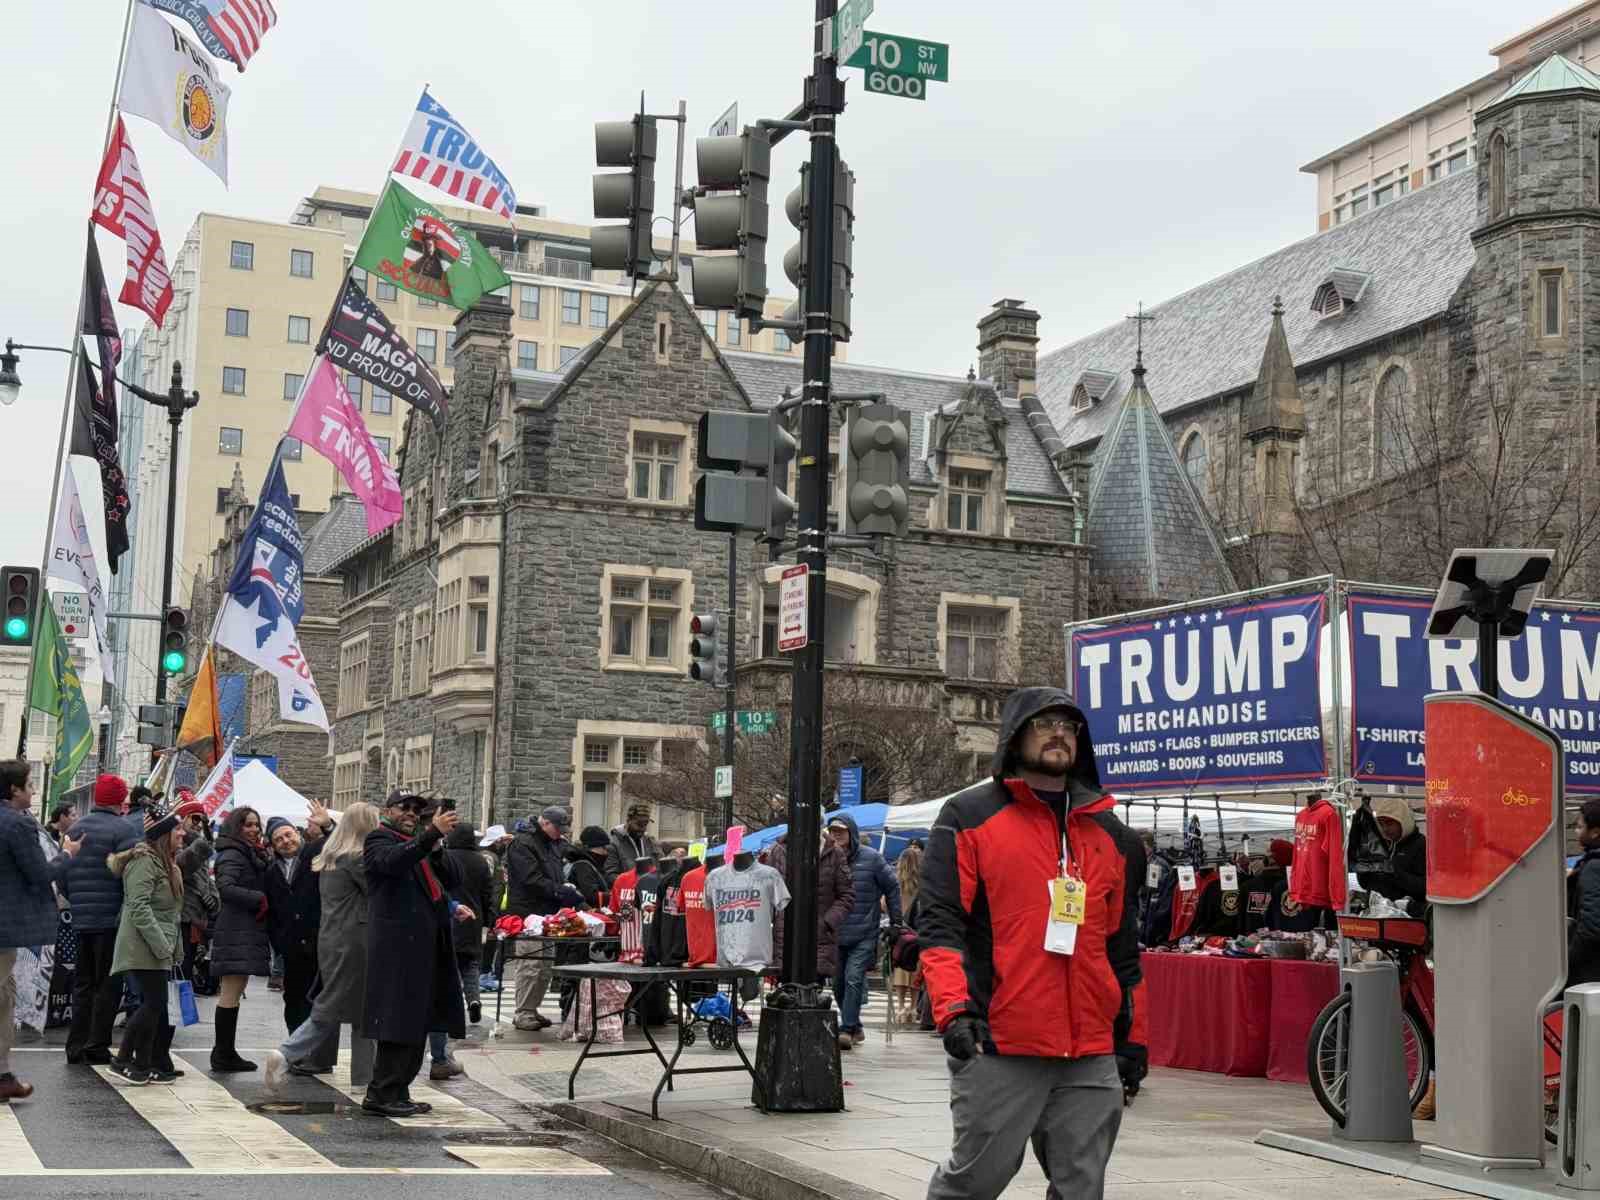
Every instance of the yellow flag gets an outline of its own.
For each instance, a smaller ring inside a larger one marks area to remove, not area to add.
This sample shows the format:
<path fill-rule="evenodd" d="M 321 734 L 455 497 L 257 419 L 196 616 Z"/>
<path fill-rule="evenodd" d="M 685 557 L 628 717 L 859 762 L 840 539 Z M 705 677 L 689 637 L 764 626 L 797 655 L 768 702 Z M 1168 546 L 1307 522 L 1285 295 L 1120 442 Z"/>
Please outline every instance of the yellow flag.
<path fill-rule="evenodd" d="M 211 647 L 207 647 L 189 697 L 187 710 L 176 740 L 177 748 L 191 753 L 209 768 L 216 765 L 224 745 L 220 722 L 220 703 Z"/>

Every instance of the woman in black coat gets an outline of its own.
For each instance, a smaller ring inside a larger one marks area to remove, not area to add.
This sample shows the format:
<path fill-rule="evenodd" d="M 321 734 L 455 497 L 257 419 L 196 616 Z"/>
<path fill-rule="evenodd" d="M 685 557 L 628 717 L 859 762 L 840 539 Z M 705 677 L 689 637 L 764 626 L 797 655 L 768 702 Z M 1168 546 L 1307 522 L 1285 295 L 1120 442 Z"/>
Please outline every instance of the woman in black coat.
<path fill-rule="evenodd" d="M 270 964 L 270 944 L 267 924 L 268 906 L 265 880 L 271 857 L 262 842 L 262 822 L 256 810 L 242 806 L 227 815 L 217 840 L 214 873 L 221 904 L 214 928 L 212 946 L 212 971 L 221 988 L 215 1016 L 216 1034 L 210 1063 L 213 1073 L 255 1071 L 256 1064 L 240 1057 L 235 1047 L 240 999 L 250 976 L 267 976 Z"/>
<path fill-rule="evenodd" d="M 461 822 L 446 839 L 444 855 L 454 866 L 461 881 L 449 888 L 450 898 L 473 912 L 472 919 L 455 921 L 453 928 L 455 960 L 467 1005 L 469 1023 L 477 1024 L 481 1019 L 480 978 L 482 968 L 483 936 L 487 918 L 494 908 L 491 867 L 477 845 L 477 834 L 471 825 Z"/>

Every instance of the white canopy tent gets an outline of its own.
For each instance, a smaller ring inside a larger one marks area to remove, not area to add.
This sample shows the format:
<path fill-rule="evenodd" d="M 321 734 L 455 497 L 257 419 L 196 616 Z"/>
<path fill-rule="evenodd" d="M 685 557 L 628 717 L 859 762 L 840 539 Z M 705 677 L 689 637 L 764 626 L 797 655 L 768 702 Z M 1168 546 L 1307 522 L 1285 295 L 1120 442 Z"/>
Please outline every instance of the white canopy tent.
<path fill-rule="evenodd" d="M 283 817 L 298 827 L 303 827 L 309 818 L 310 806 L 308 801 L 283 781 L 259 760 L 251 760 L 235 772 L 233 796 L 222 812 L 241 806 L 255 809 L 263 823 L 273 817 Z"/>

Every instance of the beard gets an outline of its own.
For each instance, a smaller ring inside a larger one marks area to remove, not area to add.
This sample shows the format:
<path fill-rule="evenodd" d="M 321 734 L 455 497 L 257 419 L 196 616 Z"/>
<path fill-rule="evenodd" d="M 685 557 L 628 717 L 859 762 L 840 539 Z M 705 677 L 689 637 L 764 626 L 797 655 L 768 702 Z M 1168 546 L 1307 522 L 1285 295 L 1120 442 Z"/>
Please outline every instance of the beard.
<path fill-rule="evenodd" d="M 1020 760 L 1022 767 L 1028 771 L 1049 777 L 1064 779 L 1070 774 L 1073 766 L 1073 757 L 1071 749 L 1063 743 L 1056 742 L 1049 744 L 1036 754 L 1021 753 Z M 1060 761 L 1047 757 L 1054 751 L 1061 751 Z"/>

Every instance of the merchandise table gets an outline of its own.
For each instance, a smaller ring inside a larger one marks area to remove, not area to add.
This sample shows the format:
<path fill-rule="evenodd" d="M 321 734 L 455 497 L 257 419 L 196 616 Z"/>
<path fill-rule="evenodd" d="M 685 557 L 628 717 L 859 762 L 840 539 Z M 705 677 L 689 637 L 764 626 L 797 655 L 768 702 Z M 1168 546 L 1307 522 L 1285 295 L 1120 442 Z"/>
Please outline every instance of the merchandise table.
<path fill-rule="evenodd" d="M 1306 1082 L 1306 1046 L 1310 1028 L 1321 1008 L 1339 991 L 1339 976 L 1336 964 L 1280 959 L 1252 959 L 1202 955 L 1146 953 L 1141 957 L 1149 1013 L 1149 1057 L 1150 1065 L 1294 1082 Z"/>
<path fill-rule="evenodd" d="M 664 1069 L 652 1095 L 652 1118 L 659 1121 L 659 1098 L 662 1090 L 672 1090 L 675 1075 L 745 1071 L 753 1079 L 757 1096 L 764 1096 L 762 1085 L 740 1042 L 739 1031 L 744 1005 L 738 984 L 760 978 L 764 972 L 735 967 L 658 967 L 618 963 L 594 963 L 556 967 L 554 973 L 557 978 L 591 983 L 589 1036 L 569 1076 L 568 1099 L 575 1099 L 576 1080 L 586 1060 L 591 1057 L 610 1057 L 655 1054 Z M 729 985 L 733 1047 L 740 1061 L 737 1065 L 680 1067 L 676 1066 L 688 1040 L 681 1035 L 688 1025 L 685 1014 L 695 998 L 690 993 L 695 984 Z M 636 1011 L 646 995 L 657 985 L 670 987 L 677 999 L 679 1037 L 671 1059 L 666 1058 L 644 1020 L 637 1021 L 648 1045 L 641 1047 L 596 1050 L 599 1020 L 622 1013 Z M 600 1014 L 594 984 L 600 980 L 618 980 L 634 985 L 622 1009 Z M 757 1105 L 765 1111 L 765 1103 Z"/>
<path fill-rule="evenodd" d="M 495 1004 L 495 1023 L 500 1024 L 503 1000 L 508 984 L 514 987 L 514 982 L 507 979 L 504 967 L 509 954 L 507 946 L 512 943 L 527 943 L 539 947 L 539 953 L 513 958 L 517 963 L 532 962 L 544 959 L 554 963 L 557 958 L 557 947 L 564 946 L 585 947 L 590 961 L 605 961 L 607 951 L 613 955 L 620 947 L 620 937 L 613 935 L 581 937 L 571 936 L 561 937 L 519 934 L 498 938 L 491 964 L 491 971 L 499 981 Z"/>

